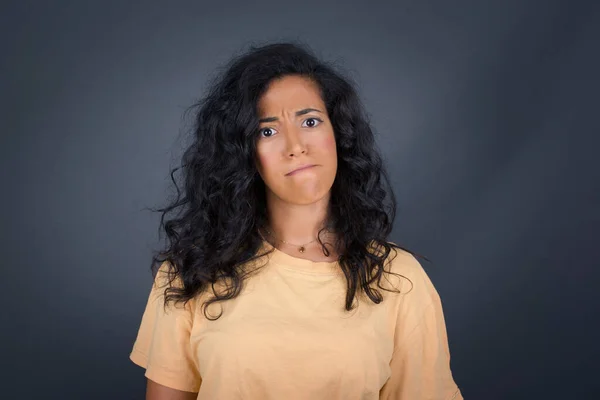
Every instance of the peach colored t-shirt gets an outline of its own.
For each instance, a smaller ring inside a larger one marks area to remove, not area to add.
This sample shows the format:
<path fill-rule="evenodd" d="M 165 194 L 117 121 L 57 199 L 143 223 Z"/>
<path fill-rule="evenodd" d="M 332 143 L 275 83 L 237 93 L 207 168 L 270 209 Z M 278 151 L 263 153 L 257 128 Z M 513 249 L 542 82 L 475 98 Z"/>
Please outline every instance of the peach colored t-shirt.
<path fill-rule="evenodd" d="M 130 358 L 136 364 L 144 368 L 146 377 L 162 385 L 181 390 L 198 393 L 197 400 L 229 399 L 342 400 L 362 399 L 427 400 L 463 400 L 462 395 L 452 376 L 447 335 L 440 297 L 421 265 L 412 255 L 398 248 L 390 269 L 406 278 L 389 275 L 381 284 L 400 289 L 401 294 L 379 290 L 385 301 L 375 304 L 363 294 L 358 300 L 358 307 L 349 312 L 344 309 L 346 282 L 337 262 L 316 262 L 294 257 L 275 248 L 260 271 L 247 279 L 242 293 L 234 299 L 212 304 L 208 309 L 210 315 L 224 314 L 214 322 L 206 319 L 201 308 L 204 294 L 184 305 L 170 303 L 167 312 L 163 311 L 162 293 L 166 275 L 160 272 L 168 265 L 163 263 L 152 287 Z"/>

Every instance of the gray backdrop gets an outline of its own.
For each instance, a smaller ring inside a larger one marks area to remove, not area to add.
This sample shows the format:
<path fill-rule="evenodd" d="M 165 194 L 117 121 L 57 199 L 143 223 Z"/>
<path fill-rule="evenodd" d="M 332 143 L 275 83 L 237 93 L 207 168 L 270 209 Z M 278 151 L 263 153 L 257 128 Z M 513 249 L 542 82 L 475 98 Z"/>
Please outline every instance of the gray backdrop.
<path fill-rule="evenodd" d="M 399 213 L 391 239 L 433 259 L 423 264 L 443 298 L 455 378 L 467 399 L 583 399 L 598 396 L 598 272 L 597 249 L 600 215 L 600 170 L 594 159 L 598 152 L 598 118 L 600 17 L 598 2 L 543 0 L 454 1 L 340 2 L 322 0 L 298 2 L 200 2 L 34 1 L 4 2 L 0 13 L 2 130 L 1 141 L 2 217 L 3 392 L 22 399 L 143 399 L 145 387 L 144 371 L 128 360 L 151 282 L 150 251 L 158 246 L 158 215 L 141 209 L 164 204 L 169 188 L 169 174 L 184 146 L 187 125 L 181 114 L 201 93 L 219 65 L 250 42 L 298 38 L 310 44 L 324 59 L 337 59 L 356 80 L 375 127 L 399 199 Z"/>

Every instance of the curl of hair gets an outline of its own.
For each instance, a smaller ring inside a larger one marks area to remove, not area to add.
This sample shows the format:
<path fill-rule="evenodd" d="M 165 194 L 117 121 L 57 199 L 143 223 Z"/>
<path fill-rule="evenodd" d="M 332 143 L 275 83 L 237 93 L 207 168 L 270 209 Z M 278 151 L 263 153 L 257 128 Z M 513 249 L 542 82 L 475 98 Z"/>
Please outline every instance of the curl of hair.
<path fill-rule="evenodd" d="M 381 158 L 375 144 L 374 135 L 363 106 L 351 81 L 329 64 L 319 60 L 305 45 L 287 42 L 250 47 L 248 51 L 232 59 L 209 88 L 204 98 L 190 108 L 194 113 L 193 141 L 184 152 L 181 165 L 171 171 L 171 178 L 177 190 L 177 197 L 167 207 L 151 210 L 161 213 L 159 237 L 163 229 L 168 239 L 167 247 L 152 256 L 152 268 L 154 275 L 165 261 L 169 264 L 169 281 L 179 280 L 181 285 L 170 285 L 165 290 L 165 306 L 169 301 L 186 302 L 211 288 L 214 295 L 203 304 L 204 315 L 213 321 L 221 316 L 209 317 L 206 311 L 210 304 L 235 298 L 242 290 L 245 278 L 253 271 L 246 267 L 267 254 L 258 254 L 264 239 L 260 233 L 268 224 L 265 195 L 265 185 L 255 166 L 256 140 L 259 126 L 257 104 L 271 81 L 290 75 L 306 77 L 317 83 L 334 129 L 338 158 L 338 171 L 331 190 L 329 216 L 318 237 L 325 255 L 330 255 L 319 236 L 326 228 L 336 233 L 336 248 L 340 256 L 338 261 L 347 281 L 346 310 L 351 311 L 357 291 L 363 291 L 376 305 L 384 299 L 379 291 L 370 286 L 373 282 L 386 291 L 380 284 L 384 270 L 384 264 L 394 247 L 414 253 L 387 240 L 396 214 L 396 200 Z M 227 282 L 225 291 L 217 292 L 214 285 L 219 281 Z M 180 169 L 183 175 L 180 189 L 174 175 Z"/>

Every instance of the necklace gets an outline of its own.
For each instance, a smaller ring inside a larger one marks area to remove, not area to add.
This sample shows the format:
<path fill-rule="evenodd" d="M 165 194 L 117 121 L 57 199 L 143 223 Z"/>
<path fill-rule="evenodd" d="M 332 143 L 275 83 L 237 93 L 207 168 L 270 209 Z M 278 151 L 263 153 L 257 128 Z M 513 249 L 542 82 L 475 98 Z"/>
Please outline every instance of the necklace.
<path fill-rule="evenodd" d="M 282 239 L 277 238 L 277 236 L 271 231 L 267 229 L 267 231 L 268 233 L 273 235 L 276 238 L 285 244 L 298 247 L 297 251 L 298 250 L 301 254 L 302 253 L 306 250 L 305 247 L 307 245 L 317 240 L 318 239 L 313 239 L 313 240 L 302 245 L 292 244 Z"/>

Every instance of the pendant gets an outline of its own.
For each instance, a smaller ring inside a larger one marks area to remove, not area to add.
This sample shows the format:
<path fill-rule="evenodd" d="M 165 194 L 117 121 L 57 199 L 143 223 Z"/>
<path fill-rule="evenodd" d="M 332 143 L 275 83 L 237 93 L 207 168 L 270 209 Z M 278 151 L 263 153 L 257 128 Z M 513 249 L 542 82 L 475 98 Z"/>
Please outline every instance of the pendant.
<path fill-rule="evenodd" d="M 304 246 L 300 246 L 298 249 L 299 252 L 302 253 L 306 250 L 305 249 Z"/>

